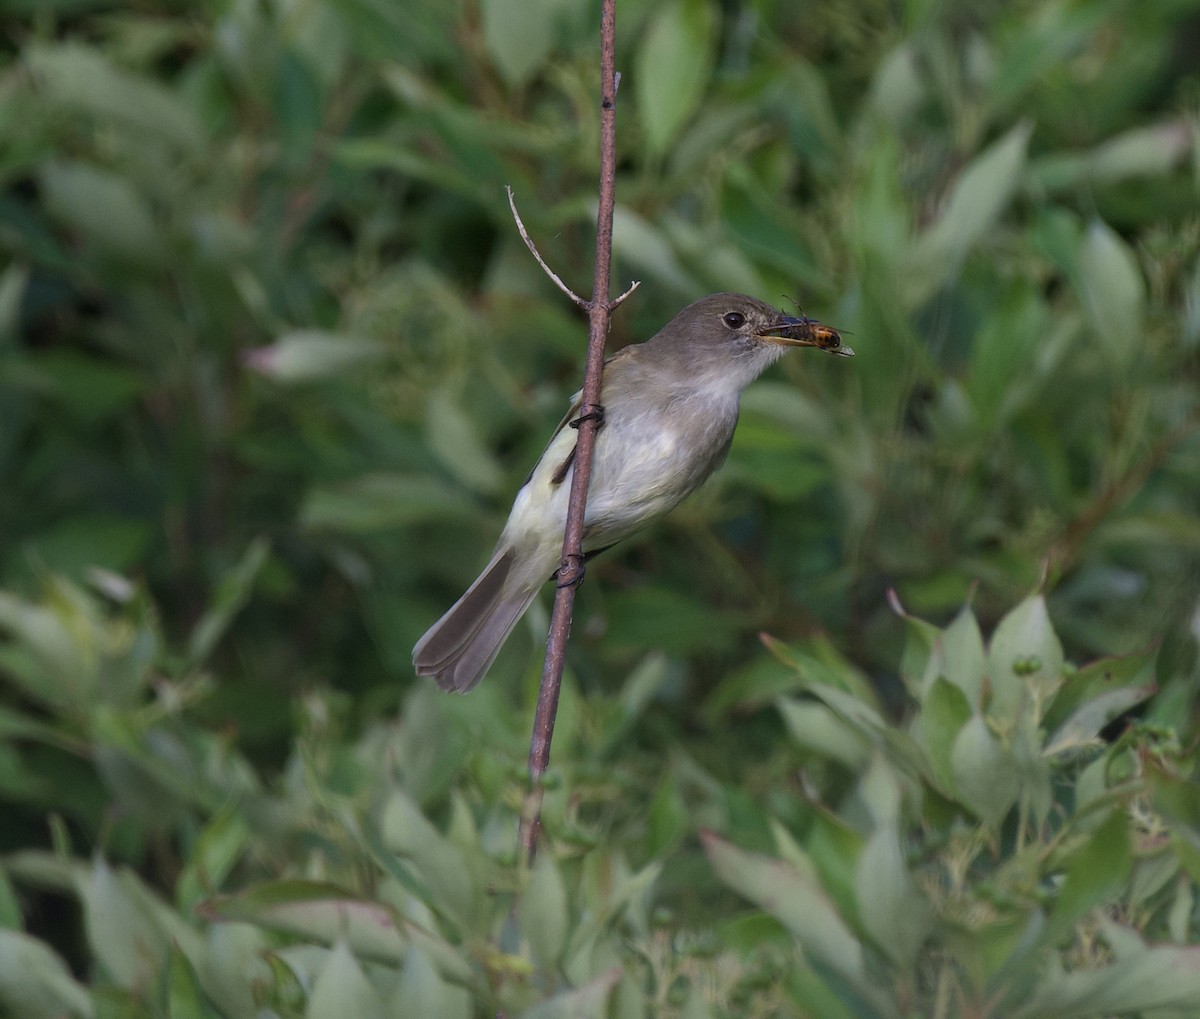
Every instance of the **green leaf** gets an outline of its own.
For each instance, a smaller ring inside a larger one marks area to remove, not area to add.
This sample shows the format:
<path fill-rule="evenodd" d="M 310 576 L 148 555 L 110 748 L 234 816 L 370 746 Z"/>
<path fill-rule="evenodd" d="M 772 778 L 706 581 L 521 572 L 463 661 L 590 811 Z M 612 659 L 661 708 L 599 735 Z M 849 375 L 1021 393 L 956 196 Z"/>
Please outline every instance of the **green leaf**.
<path fill-rule="evenodd" d="M 405 792 L 397 789 L 386 802 L 380 821 L 380 831 L 385 847 L 411 862 L 428 889 L 426 905 L 467 930 L 473 929 L 479 892 L 473 871 L 469 868 L 465 852 L 441 834 L 426 818 Z"/>
<path fill-rule="evenodd" d="M 207 934 L 205 958 L 198 968 L 205 992 L 225 1016 L 252 1015 L 256 1009 L 255 990 L 269 985 L 273 982 L 271 950 L 268 935 L 257 926 L 239 922 L 223 922 L 210 925 Z"/>
<path fill-rule="evenodd" d="M 910 305 L 918 305 L 941 286 L 969 251 L 991 231 L 1015 191 L 1024 168 L 1027 144 L 1032 130 L 1032 123 L 1023 121 L 977 156 L 962 173 L 951 189 L 938 219 L 914 243 L 907 265 L 906 291 Z"/>
<path fill-rule="evenodd" d="M 34 78 L 52 103 L 89 112 L 102 123 L 115 123 L 143 134 L 142 141 L 162 141 L 185 150 L 199 153 L 205 142 L 205 135 L 194 113 L 171 92 L 147 76 L 135 75 L 117 69 L 100 53 L 74 42 L 61 45 L 34 44 L 26 51 L 25 58 Z"/>
<path fill-rule="evenodd" d="M 1134 127 L 1108 139 L 1093 149 L 1088 158 L 1089 178 L 1093 181 L 1108 183 L 1141 177 L 1156 177 L 1166 175 L 1186 158 L 1193 145 L 1193 126 L 1181 118 L 1163 123 Z"/>
<path fill-rule="evenodd" d="M 622 972 L 621 967 L 613 967 L 577 989 L 562 993 L 522 1013 L 519 1019 L 602 1019 L 607 1013 L 607 1005 L 613 990 L 621 980 Z"/>
<path fill-rule="evenodd" d="M 968 704 L 974 709 L 979 706 L 986 666 L 986 655 L 982 635 L 973 613 L 969 607 L 964 607 L 933 644 L 924 676 L 923 687 L 927 692 L 940 677 L 961 690 Z"/>
<path fill-rule="evenodd" d="M 148 203 L 144 197 L 125 177 L 86 163 L 58 161 L 46 164 L 41 170 L 39 183 L 48 212 L 66 226 L 78 232 L 101 251 L 119 258 L 145 265 L 161 263 L 164 247 Z"/>
<path fill-rule="evenodd" d="M 414 944 L 408 951 L 391 1003 L 388 1019 L 427 1019 L 434 1016 L 450 1019 L 468 1019 L 473 1014 L 470 995 L 466 989 L 452 985 L 443 980 L 428 953 Z"/>
<path fill-rule="evenodd" d="M 503 486 L 504 474 L 496 459 L 480 439 L 471 417 L 446 389 L 436 389 L 429 395 L 426 412 L 426 431 L 429 448 L 462 484 L 474 491 L 485 494 L 497 492 Z"/>
<path fill-rule="evenodd" d="M 856 917 L 858 904 L 856 890 L 859 859 L 865 838 L 845 820 L 826 810 L 815 808 L 805 849 L 807 856 L 820 878 L 821 887 L 829 894 L 840 914 L 852 920 Z"/>
<path fill-rule="evenodd" d="M 1150 685 L 1137 687 L 1122 687 L 1099 694 L 1081 705 L 1053 734 L 1045 745 L 1044 753 L 1048 756 L 1076 750 L 1097 742 L 1101 730 L 1110 722 L 1134 706 L 1150 698 L 1156 691 L 1157 687 Z"/>
<path fill-rule="evenodd" d="M 223 577 L 217 587 L 209 607 L 197 623 L 190 636 L 186 660 L 188 667 L 195 668 L 210 656 L 238 613 L 250 599 L 254 583 L 268 556 L 270 546 L 265 539 L 260 538 L 251 542 L 238 565 Z"/>
<path fill-rule="evenodd" d="M 5 671 L 28 695 L 56 710 L 80 710 L 94 703 L 98 680 L 99 634 L 93 618 L 94 607 L 79 589 L 64 581 L 57 581 L 45 605 L 37 605 L 0 590 L 0 631 L 8 633 L 14 646 L 5 648 Z"/>
<path fill-rule="evenodd" d="M 362 1019 L 384 1019 L 385 1013 L 383 1002 L 372 986 L 346 943 L 339 940 L 328 956 L 318 975 L 305 1011 L 305 1019 L 344 1019 L 348 1016 L 362 1017 Z"/>
<path fill-rule="evenodd" d="M 566 889 L 560 872 L 549 849 L 543 849 L 538 855 L 526 886 L 520 898 L 517 910 L 517 923 L 522 939 L 528 943 L 534 962 L 544 970 L 552 970 L 561 958 L 567 942 L 568 928 L 568 906 Z"/>
<path fill-rule="evenodd" d="M 250 834 L 246 819 L 238 810 L 227 808 L 209 819 L 195 841 L 192 853 L 176 884 L 176 900 L 186 911 L 216 893 L 248 846 Z"/>
<path fill-rule="evenodd" d="M 44 942 L 18 931 L 0 929 L 0 1013 L 24 1019 L 60 1019 L 67 1016 L 89 1019 L 96 1013 L 92 1001 L 85 988 L 74 979 L 66 963 Z"/>
<path fill-rule="evenodd" d="M 560 0 L 481 0 L 484 44 L 504 78 L 512 86 L 521 86 L 531 78 L 544 64 L 553 46 Z"/>
<path fill-rule="evenodd" d="M 928 900 L 918 889 L 906 866 L 896 828 L 887 824 L 878 826 L 863 848 L 858 864 L 856 892 L 860 916 L 864 926 L 878 947 L 896 964 L 906 970 L 911 969 L 930 931 L 933 915 Z"/>
<path fill-rule="evenodd" d="M 879 61 L 871 87 L 870 98 L 871 107 L 880 115 L 882 121 L 890 126 L 900 124 L 912 114 L 924 98 L 927 90 L 922 78 L 918 53 L 910 41 L 906 41 L 895 47 Z"/>
<path fill-rule="evenodd" d="M 910 695 L 918 698 L 925 686 L 925 677 L 935 645 L 942 635 L 942 630 L 927 621 L 907 613 L 894 590 L 888 592 L 890 608 L 905 622 L 905 643 L 900 665 L 900 675 Z"/>
<path fill-rule="evenodd" d="M 665 154 L 680 130 L 696 109 L 705 91 L 713 58 L 717 25 L 717 8 L 706 0 L 673 0 L 657 9 L 635 56 L 634 82 L 644 138 L 649 155 L 655 159 Z"/>
<path fill-rule="evenodd" d="M 19 324 L 22 300 L 29 282 L 29 267 L 15 262 L 6 267 L 0 274 L 0 350 L 4 342 L 15 335 Z"/>
<path fill-rule="evenodd" d="M 1005 725 L 1011 724 L 1022 705 L 1028 710 L 1034 709 L 1034 719 L 1041 719 L 1063 679 L 1064 658 L 1062 648 L 1049 620 L 1044 597 L 1039 594 L 1028 598 L 1008 613 L 997 626 L 988 648 L 988 673 L 991 684 L 991 700 L 987 714 Z"/>
<path fill-rule="evenodd" d="M 408 942 L 390 909 L 379 903 L 358 898 L 331 884 L 299 880 L 281 880 L 251 887 L 233 896 L 214 898 L 202 904 L 198 911 L 209 919 L 241 921 L 331 945 L 343 938 L 361 955 L 396 964 L 401 963 L 405 956 Z"/>
<path fill-rule="evenodd" d="M 276 71 L 274 94 L 274 111 L 280 130 L 284 150 L 292 162 L 299 163 L 309 155 L 320 126 L 324 104 L 319 81 L 307 60 L 291 48 L 285 48 L 280 55 Z"/>
<path fill-rule="evenodd" d="M 962 802 L 991 828 L 998 826 L 1015 802 L 1019 792 L 1020 782 L 1012 756 L 991 733 L 983 717 L 975 715 L 964 726 L 953 744 L 950 761 L 954 781 L 953 786 Z"/>
<path fill-rule="evenodd" d="M 657 280 L 671 289 L 681 293 L 703 292 L 698 281 L 682 265 L 674 249 L 660 228 L 627 207 L 619 205 L 614 209 L 613 230 L 613 252 L 615 256 L 649 278 Z"/>
<path fill-rule="evenodd" d="M 419 522 L 473 517 L 477 511 L 475 505 L 450 486 L 427 476 L 375 473 L 354 478 L 333 486 L 314 488 L 307 493 L 300 508 L 299 517 L 302 526 L 309 529 L 339 531 L 351 534 L 364 534 L 401 528 Z"/>
<path fill-rule="evenodd" d="M 940 677 L 934 681 L 924 700 L 919 718 L 921 738 L 926 750 L 932 772 L 936 776 L 943 791 L 950 792 L 955 789 L 954 772 L 952 761 L 953 749 L 961 731 L 973 714 L 972 708 L 961 688 Z"/>
<path fill-rule="evenodd" d="M 167 990 L 168 1013 L 169 1019 L 218 1019 L 217 1013 L 210 1008 L 205 1001 L 196 972 L 187 958 L 177 947 L 172 946 L 168 965 Z"/>
<path fill-rule="evenodd" d="M 1123 240 L 1101 220 L 1095 220 L 1088 229 L 1079 258 L 1079 281 L 1080 295 L 1095 339 L 1108 356 L 1111 367 L 1118 371 L 1128 369 L 1144 346 L 1143 325 L 1145 311 L 1146 287 L 1135 257 Z"/>
<path fill-rule="evenodd" d="M 119 875 L 98 857 L 87 876 L 78 879 L 78 893 L 84 905 L 85 926 L 89 945 L 110 979 L 119 987 L 132 990 L 151 984 L 167 960 L 170 942 L 130 885 L 137 880 L 130 874 Z"/>
<path fill-rule="evenodd" d="M 1053 729 L 1062 726 L 1069 717 L 1091 700 L 1122 688 L 1148 686 L 1151 680 L 1154 660 L 1159 646 L 1157 642 L 1130 654 L 1103 658 L 1090 663 L 1067 675 L 1045 717 L 1046 724 Z"/>
<path fill-rule="evenodd" d="M 720 880 L 781 922 L 795 937 L 804 951 L 846 980 L 858 995 L 886 1014 L 892 1011 L 883 992 L 866 971 L 863 949 L 820 885 L 786 863 L 742 850 L 710 832 L 701 832 L 701 839 L 706 853 Z"/>
<path fill-rule="evenodd" d="M 851 771 L 859 771 L 871 757 L 871 744 L 860 732 L 845 722 L 826 705 L 817 701 L 791 698 L 779 698 L 776 703 L 792 738 L 804 748 L 841 764 Z"/>
<path fill-rule="evenodd" d="M 1049 348 L 1048 338 L 1055 334 L 1054 321 L 1042 296 L 1032 285 L 1013 286 L 1010 294 L 1001 297 L 978 331 L 973 345 L 970 370 L 966 386 L 979 428 L 990 431 L 1001 428 L 1032 401 L 1046 375 L 1038 370 L 1038 353 Z"/>
<path fill-rule="evenodd" d="M 246 351 L 242 360 L 252 370 L 274 381 L 285 384 L 305 383 L 326 378 L 379 361 L 386 353 L 387 348 L 383 344 L 373 340 L 313 329 L 291 331 L 270 345 Z"/>
<path fill-rule="evenodd" d="M 1052 971 L 1038 986 L 1028 1004 L 1011 1014 L 1011 1019 L 1102 1019 L 1109 1016 L 1153 1014 L 1174 1017 L 1192 1016 L 1200 1012 L 1200 948 L 1163 945 L 1144 948 L 1138 953 L 1121 957 L 1111 965 L 1065 973 Z"/>
<path fill-rule="evenodd" d="M 1134 127 L 1111 138 L 1085 153 L 1056 153 L 1041 157 L 1031 164 L 1030 176 L 1036 187 L 1049 191 L 1075 190 L 1086 185 L 1104 185 L 1132 179 L 1158 177 L 1170 174 L 1186 156 L 1191 146 L 1191 127 L 1182 121 L 1176 120 L 1160 124 Z"/>
<path fill-rule="evenodd" d="M 1055 901 L 1050 919 L 1053 929 L 1063 932 L 1092 909 L 1112 900 L 1128 881 L 1134 859 L 1129 817 L 1123 810 L 1115 810 L 1105 822 L 1093 831 L 1069 859 L 1061 888 Z"/>

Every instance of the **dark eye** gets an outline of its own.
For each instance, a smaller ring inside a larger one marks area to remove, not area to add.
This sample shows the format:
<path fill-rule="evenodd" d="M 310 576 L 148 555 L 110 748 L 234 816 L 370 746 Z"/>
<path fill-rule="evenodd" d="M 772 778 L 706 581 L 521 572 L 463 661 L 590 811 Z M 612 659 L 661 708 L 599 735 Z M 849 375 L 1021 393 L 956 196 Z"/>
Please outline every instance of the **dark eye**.
<path fill-rule="evenodd" d="M 739 312 L 734 311 L 726 313 L 723 317 L 723 322 L 731 329 L 739 329 L 744 325 L 746 320 L 745 315 Z"/>

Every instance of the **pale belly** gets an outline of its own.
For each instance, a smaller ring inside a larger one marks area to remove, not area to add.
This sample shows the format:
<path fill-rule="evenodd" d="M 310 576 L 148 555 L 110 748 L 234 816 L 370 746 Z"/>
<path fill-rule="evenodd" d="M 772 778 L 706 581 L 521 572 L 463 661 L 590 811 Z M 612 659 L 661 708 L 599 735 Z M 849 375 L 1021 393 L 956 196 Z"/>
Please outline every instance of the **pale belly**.
<path fill-rule="evenodd" d="M 687 418 L 688 432 L 686 439 L 680 429 L 686 418 L 681 413 L 617 415 L 610 414 L 597 436 L 585 518 L 584 550 L 592 550 L 610 545 L 669 511 L 703 482 L 724 457 L 736 418 L 736 401 L 730 406 L 708 406 L 712 413 L 699 421 L 693 416 Z M 577 432 L 564 427 L 550 444 L 526 485 L 518 492 L 501 540 L 532 551 L 543 579 L 555 568 L 561 548 L 574 469 L 556 483 L 555 475 L 576 444 Z"/>

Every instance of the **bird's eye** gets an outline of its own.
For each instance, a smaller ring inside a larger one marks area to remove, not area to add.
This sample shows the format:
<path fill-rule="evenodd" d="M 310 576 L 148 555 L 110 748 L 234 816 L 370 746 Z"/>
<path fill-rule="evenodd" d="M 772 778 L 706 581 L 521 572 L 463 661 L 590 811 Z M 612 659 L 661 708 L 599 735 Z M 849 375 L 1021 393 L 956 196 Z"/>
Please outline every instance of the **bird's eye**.
<path fill-rule="evenodd" d="M 739 329 L 744 325 L 746 320 L 745 315 L 739 312 L 734 311 L 726 313 L 723 317 L 723 322 L 731 329 Z"/>

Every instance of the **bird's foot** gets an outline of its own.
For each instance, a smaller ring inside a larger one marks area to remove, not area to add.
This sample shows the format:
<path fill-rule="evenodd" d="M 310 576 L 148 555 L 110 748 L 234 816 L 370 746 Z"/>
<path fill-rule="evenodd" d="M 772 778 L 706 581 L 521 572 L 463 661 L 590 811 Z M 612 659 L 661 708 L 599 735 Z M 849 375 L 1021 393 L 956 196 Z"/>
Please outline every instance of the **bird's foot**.
<path fill-rule="evenodd" d="M 562 557 L 554 576 L 557 588 L 572 587 L 577 587 L 582 584 L 586 573 L 585 562 L 585 556 L 581 554 L 573 554 Z"/>
<path fill-rule="evenodd" d="M 591 420 L 597 421 L 597 430 L 604 424 L 605 418 L 605 408 L 599 404 L 587 404 L 580 407 L 581 412 L 579 416 L 569 422 L 570 426 L 575 429 L 579 429 L 584 422 Z"/>

